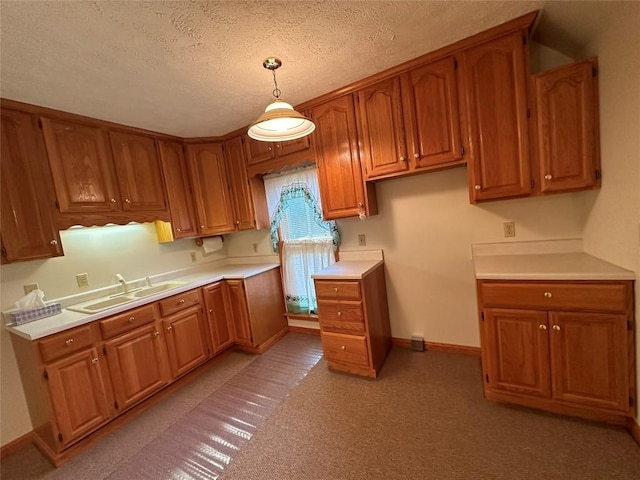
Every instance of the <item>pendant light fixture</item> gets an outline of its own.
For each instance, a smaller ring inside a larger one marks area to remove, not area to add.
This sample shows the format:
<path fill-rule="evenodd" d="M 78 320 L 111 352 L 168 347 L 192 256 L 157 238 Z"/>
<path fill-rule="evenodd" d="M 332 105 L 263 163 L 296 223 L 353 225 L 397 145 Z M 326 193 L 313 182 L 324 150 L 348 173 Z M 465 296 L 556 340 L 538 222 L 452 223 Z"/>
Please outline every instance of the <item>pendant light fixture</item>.
<path fill-rule="evenodd" d="M 297 111 L 289 104 L 280 99 L 281 92 L 277 85 L 275 70 L 279 68 L 282 64 L 280 59 L 274 57 L 270 57 L 264 60 L 263 65 L 265 69 L 271 70 L 273 74 L 274 88 L 273 93 L 275 100 L 265 108 L 265 112 L 248 128 L 248 135 L 255 140 L 270 142 L 284 141 L 297 139 L 305 136 L 313 132 L 315 128 L 315 124 L 309 119 Z"/>

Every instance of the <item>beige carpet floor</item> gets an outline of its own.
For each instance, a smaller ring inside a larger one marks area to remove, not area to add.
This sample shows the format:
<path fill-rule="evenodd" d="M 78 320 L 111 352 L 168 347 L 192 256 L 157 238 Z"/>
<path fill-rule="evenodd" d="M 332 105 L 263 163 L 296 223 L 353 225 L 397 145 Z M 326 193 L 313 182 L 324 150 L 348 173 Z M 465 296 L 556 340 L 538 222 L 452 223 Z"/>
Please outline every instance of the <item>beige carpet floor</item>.
<path fill-rule="evenodd" d="M 479 358 L 432 352 L 419 353 L 401 349 L 393 349 L 378 379 L 370 380 L 329 371 L 322 359 L 261 426 L 233 460 L 222 476 L 223 480 L 278 479 L 564 479 L 640 479 L 640 449 L 626 431 L 620 428 L 498 404 L 483 400 Z M 137 419 L 58 469 L 52 469 L 35 449 L 28 449 L 2 462 L 2 479 L 106 479 L 145 446 L 149 445 L 183 417 L 254 361 L 255 357 L 233 352 L 213 369 L 146 412 Z"/>

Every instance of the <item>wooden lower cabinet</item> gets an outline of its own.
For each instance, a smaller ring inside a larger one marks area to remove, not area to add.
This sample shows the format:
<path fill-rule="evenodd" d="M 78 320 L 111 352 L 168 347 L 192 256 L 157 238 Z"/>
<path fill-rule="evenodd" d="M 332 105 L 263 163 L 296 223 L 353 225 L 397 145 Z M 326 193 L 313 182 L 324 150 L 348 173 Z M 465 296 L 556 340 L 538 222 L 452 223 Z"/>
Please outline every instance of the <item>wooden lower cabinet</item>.
<path fill-rule="evenodd" d="M 230 306 L 227 282 L 221 281 L 207 286 L 202 289 L 207 316 L 211 343 L 214 353 L 219 352 L 234 344 L 234 336 L 233 325 L 231 321 Z"/>
<path fill-rule="evenodd" d="M 487 398 L 563 413 L 624 424 L 627 418 L 635 416 L 635 366 L 633 300 L 633 282 L 516 282 L 478 281 L 478 292 L 480 308 L 484 385 Z M 577 293 L 583 290 L 584 304 L 581 312 Z M 524 308 L 512 308 L 519 300 Z M 561 307 L 564 299 L 568 307 Z"/>
<path fill-rule="evenodd" d="M 206 338 L 206 333 L 201 306 L 194 306 L 186 309 L 162 320 L 164 329 L 170 368 L 174 379 L 181 376 L 207 360 L 209 356 L 209 350 Z"/>
<path fill-rule="evenodd" d="M 331 369 L 376 378 L 391 347 L 391 339 L 384 268 L 382 263 L 359 280 L 327 279 L 315 279 L 315 286 L 318 303 L 318 312 L 324 356 Z"/>

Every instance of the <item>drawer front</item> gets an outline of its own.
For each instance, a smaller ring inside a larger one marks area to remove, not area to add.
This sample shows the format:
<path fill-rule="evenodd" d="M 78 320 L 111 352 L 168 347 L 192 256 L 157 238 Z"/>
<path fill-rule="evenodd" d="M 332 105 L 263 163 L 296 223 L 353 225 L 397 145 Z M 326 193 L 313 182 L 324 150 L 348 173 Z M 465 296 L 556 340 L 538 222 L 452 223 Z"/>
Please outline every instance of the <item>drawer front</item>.
<path fill-rule="evenodd" d="M 148 305 L 139 308 L 130 310 L 121 314 L 106 319 L 99 322 L 102 335 L 104 339 L 108 339 L 123 333 L 127 332 L 145 324 L 152 323 L 155 319 L 155 309 L 153 305 Z"/>
<path fill-rule="evenodd" d="M 165 317 L 169 315 L 200 303 L 199 289 L 195 289 L 184 293 L 167 298 L 158 302 L 160 306 L 161 315 Z"/>
<path fill-rule="evenodd" d="M 360 285 L 360 281 L 334 281 L 316 280 L 315 283 L 316 294 L 318 299 L 337 300 L 361 300 Z"/>
<path fill-rule="evenodd" d="M 43 362 L 49 362 L 56 359 L 92 346 L 96 340 L 92 325 L 85 325 L 57 334 L 39 341 L 39 347 Z"/>
<path fill-rule="evenodd" d="M 591 283 L 587 282 L 563 283 L 497 283 L 481 282 L 481 289 L 482 301 L 484 306 L 508 307 L 549 309 L 589 310 L 611 312 L 622 312 L 626 311 L 629 292 L 628 283 Z"/>
<path fill-rule="evenodd" d="M 364 317 L 362 307 L 362 302 L 344 302 L 320 300 L 318 303 L 318 309 L 320 326 L 323 331 L 327 331 L 352 334 L 362 334 L 365 332 Z"/>
<path fill-rule="evenodd" d="M 362 336 L 322 332 L 322 339 L 323 349 L 326 360 L 338 362 L 355 364 L 365 366 L 369 366 L 369 356 L 366 341 L 366 337 Z"/>

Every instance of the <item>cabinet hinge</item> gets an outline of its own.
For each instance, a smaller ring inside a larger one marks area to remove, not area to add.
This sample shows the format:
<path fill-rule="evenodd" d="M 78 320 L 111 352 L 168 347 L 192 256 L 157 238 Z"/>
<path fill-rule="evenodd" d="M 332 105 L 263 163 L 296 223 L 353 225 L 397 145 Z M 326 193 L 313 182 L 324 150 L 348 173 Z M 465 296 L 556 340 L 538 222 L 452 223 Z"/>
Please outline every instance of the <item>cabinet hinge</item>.
<path fill-rule="evenodd" d="M 632 407 L 634 406 L 634 400 L 632 396 L 629 396 L 628 401 L 629 399 L 629 406 Z"/>
<path fill-rule="evenodd" d="M 481 313 L 481 320 L 484 321 L 485 319 L 484 313 L 482 311 Z"/>
<path fill-rule="evenodd" d="M 627 328 L 630 332 L 633 328 L 632 325 L 632 323 L 631 319 L 628 319 L 627 322 Z"/>
<path fill-rule="evenodd" d="M 461 157 L 463 157 L 465 153 L 465 147 L 463 146 L 461 146 L 460 153 Z"/>
<path fill-rule="evenodd" d="M 530 182 L 531 187 L 533 190 L 535 183 L 533 179 L 531 179 Z"/>
<path fill-rule="evenodd" d="M 43 127 L 43 126 L 41 118 L 38 118 L 37 122 L 38 126 L 42 131 Z"/>
<path fill-rule="evenodd" d="M 525 45 L 527 44 L 527 39 L 526 35 L 523 35 L 522 38 L 522 44 Z"/>
<path fill-rule="evenodd" d="M 119 407 L 117 401 L 114 401 L 114 406 L 117 411 Z"/>
<path fill-rule="evenodd" d="M 58 434 L 58 439 L 61 444 L 63 441 L 63 437 L 61 433 Z"/>
<path fill-rule="evenodd" d="M 454 59 L 454 69 L 457 69 L 458 68 L 458 64 L 457 59 Z"/>
<path fill-rule="evenodd" d="M 56 199 L 55 203 L 55 207 L 59 210 L 60 209 L 60 205 L 58 201 Z"/>
<path fill-rule="evenodd" d="M 49 378 L 48 373 L 45 369 L 43 375 L 44 379 L 48 381 Z"/>
<path fill-rule="evenodd" d="M 6 257 L 7 257 L 7 252 L 5 247 L 2 247 L 1 250 L 1 256 Z"/>
<path fill-rule="evenodd" d="M 595 66 L 593 66 L 592 69 L 592 76 L 595 77 L 598 75 L 598 68 Z"/>
<path fill-rule="evenodd" d="M 601 178 L 600 170 L 596 169 L 594 175 L 595 175 L 595 179 L 597 180 Z"/>
<path fill-rule="evenodd" d="M 487 374 L 485 374 L 485 379 L 486 383 L 489 383 L 489 375 Z"/>
<path fill-rule="evenodd" d="M 104 356 L 107 356 L 107 353 L 106 346 L 103 346 L 103 349 L 102 349 Z"/>
<path fill-rule="evenodd" d="M 528 107 L 527 110 L 527 118 L 531 118 L 531 111 Z"/>

